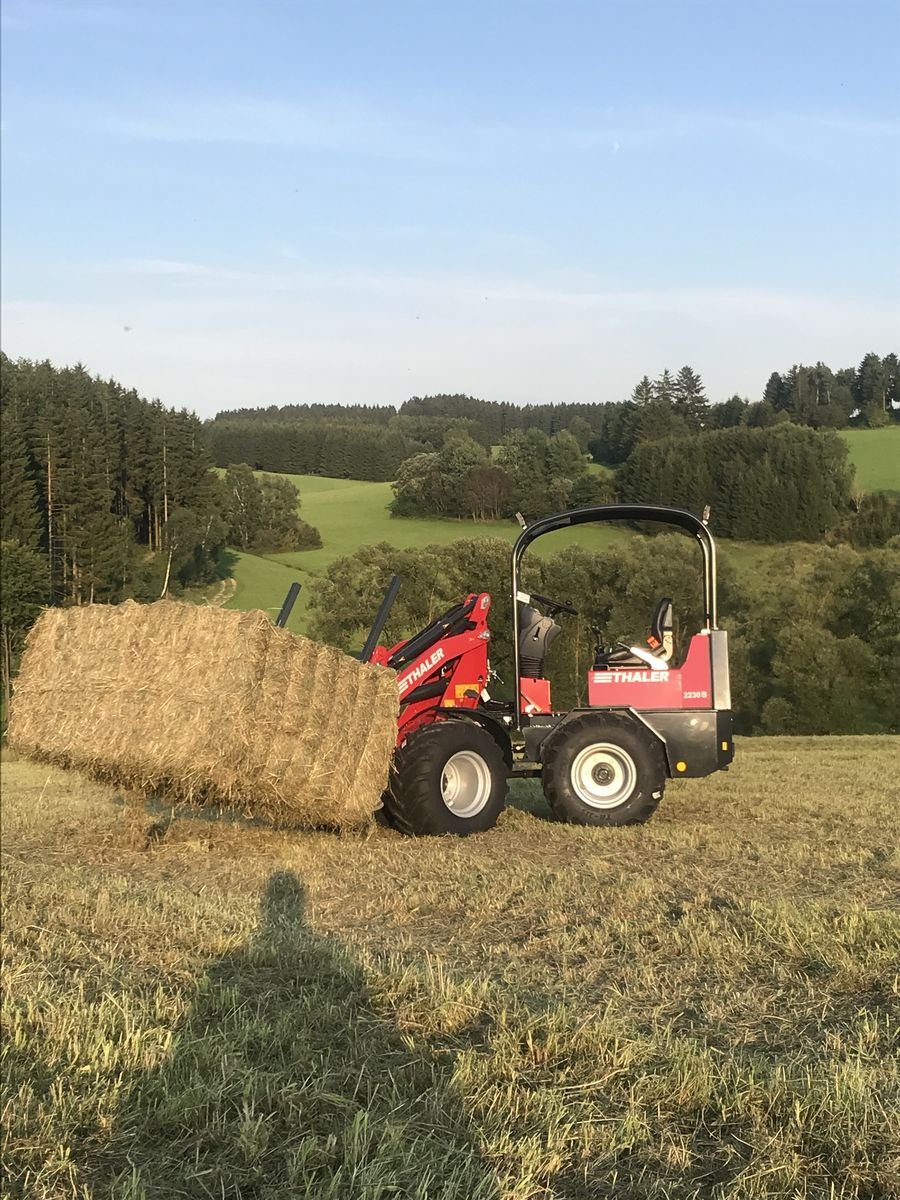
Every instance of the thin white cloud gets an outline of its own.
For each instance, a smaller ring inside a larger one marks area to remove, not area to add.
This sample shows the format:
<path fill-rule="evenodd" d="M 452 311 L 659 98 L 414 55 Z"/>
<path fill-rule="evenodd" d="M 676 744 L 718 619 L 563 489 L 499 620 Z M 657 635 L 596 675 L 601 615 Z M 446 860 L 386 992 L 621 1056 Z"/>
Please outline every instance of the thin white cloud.
<path fill-rule="evenodd" d="M 65 26 L 79 26 L 97 29 L 118 30 L 128 30 L 136 27 L 135 13 L 124 5 L 100 4 L 54 3 L 49 0 L 6 0 L 2 7 L 2 28 L 13 32 L 40 33 L 48 31 L 54 32 Z"/>
<path fill-rule="evenodd" d="M 296 301 L 329 299 L 350 312 L 357 303 L 365 311 L 378 312 L 394 304 L 423 318 L 429 312 L 483 313 L 486 302 L 494 306 L 492 313 L 514 312 L 527 318 L 532 311 L 643 316 L 666 315 L 703 319 L 714 313 L 730 319 L 759 318 L 789 321 L 806 317 L 811 321 L 872 321 L 876 326 L 899 306 L 892 302 L 770 288 L 707 286 L 625 289 L 613 286 L 589 272 L 561 272 L 540 278 L 514 277 L 484 273 L 419 274 L 316 267 L 280 256 L 277 264 L 265 269 L 251 269 L 234 264 L 193 262 L 158 258 L 116 259 L 105 262 L 67 264 L 73 274 L 98 275 L 114 274 L 134 280 L 132 294 L 144 301 L 154 302 L 152 277 L 183 279 L 185 304 L 191 302 L 191 287 L 199 300 L 212 289 L 224 302 L 233 295 L 250 304 L 286 295 Z"/>
<path fill-rule="evenodd" d="M 160 276 L 202 276 L 210 273 L 210 268 L 195 262 L 150 258 L 121 259 L 107 264 L 99 264 L 89 268 L 99 273 Z"/>
<path fill-rule="evenodd" d="M 841 112 L 740 111 L 660 109 L 646 106 L 592 110 L 558 108 L 504 122 L 462 123 L 452 114 L 421 116 L 390 111 L 359 95 L 295 97 L 196 94 L 170 98 L 152 107 L 119 109 L 116 113 L 81 112 L 67 116 L 81 131 L 128 141 L 206 146 L 245 145 L 430 163 L 492 163 L 554 155 L 605 154 L 611 157 L 681 145 L 746 146 L 764 154 L 829 163 L 839 148 L 864 147 L 866 151 L 892 153 L 900 142 L 900 116 L 872 117 Z"/>
<path fill-rule="evenodd" d="M 900 141 L 900 116 L 870 117 L 838 112 L 798 112 L 786 110 L 734 112 L 634 106 L 593 111 L 550 112 L 538 119 L 485 124 L 473 132 L 474 143 L 484 150 L 499 146 L 550 153 L 604 151 L 612 147 L 613 153 L 652 149 L 681 144 L 725 143 L 753 145 L 766 151 L 800 153 L 815 156 L 836 143 L 866 142 L 891 146 Z"/>
<path fill-rule="evenodd" d="M 435 146 L 426 128 L 381 113 L 367 103 L 340 98 L 303 101 L 257 97 L 189 97 L 147 111 L 88 117 L 86 122 L 102 133 L 130 140 L 217 145 L 236 144 L 319 150 L 335 150 L 373 156 L 422 159 L 436 156 Z"/>

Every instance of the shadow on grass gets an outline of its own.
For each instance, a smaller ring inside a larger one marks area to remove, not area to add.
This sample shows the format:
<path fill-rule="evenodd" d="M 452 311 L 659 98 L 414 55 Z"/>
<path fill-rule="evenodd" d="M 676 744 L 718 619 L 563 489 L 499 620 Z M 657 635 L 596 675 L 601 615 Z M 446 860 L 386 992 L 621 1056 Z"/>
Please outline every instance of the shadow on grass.
<path fill-rule="evenodd" d="M 550 821 L 554 819 L 543 793 L 539 780 L 533 779 L 514 779 L 510 781 L 507 805 L 529 814 L 544 821 Z"/>
<path fill-rule="evenodd" d="M 447 1064 L 437 1064 L 428 1048 L 405 1037 L 373 1008 L 360 967 L 338 942 L 311 931 L 304 918 L 304 886 L 292 871 L 273 874 L 264 893 L 259 929 L 248 944 L 212 965 L 200 986 L 191 1013 L 177 1031 L 169 1061 L 140 1078 L 123 1101 L 106 1149 L 94 1194 L 132 1200 L 193 1196 L 232 1200 L 307 1197 L 311 1200 L 459 1200 L 496 1200 L 497 1182 L 478 1152 L 447 1075 Z"/>
<path fill-rule="evenodd" d="M 238 552 L 226 547 L 220 550 L 216 560 L 216 579 L 223 580 L 233 577 L 235 568 L 238 562 Z"/>

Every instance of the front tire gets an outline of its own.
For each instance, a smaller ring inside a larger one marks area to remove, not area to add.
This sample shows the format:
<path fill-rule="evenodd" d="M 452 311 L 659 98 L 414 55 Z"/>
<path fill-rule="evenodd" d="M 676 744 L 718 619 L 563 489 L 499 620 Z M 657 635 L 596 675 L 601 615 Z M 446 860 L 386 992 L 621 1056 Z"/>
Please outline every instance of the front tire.
<path fill-rule="evenodd" d="M 505 805 L 508 773 L 501 748 L 492 735 L 478 725 L 456 720 L 441 720 L 413 732 L 395 752 L 388 789 L 383 798 L 385 811 L 391 824 L 401 832 L 411 835 L 466 835 L 493 827 Z"/>
<path fill-rule="evenodd" d="M 649 819 L 659 804 L 665 787 L 666 769 L 661 747 L 646 731 L 630 718 L 614 713 L 589 713 L 565 723 L 547 739 L 543 754 L 542 782 L 544 793 L 553 812 L 560 820 L 583 825 L 609 827 L 641 823 Z"/>

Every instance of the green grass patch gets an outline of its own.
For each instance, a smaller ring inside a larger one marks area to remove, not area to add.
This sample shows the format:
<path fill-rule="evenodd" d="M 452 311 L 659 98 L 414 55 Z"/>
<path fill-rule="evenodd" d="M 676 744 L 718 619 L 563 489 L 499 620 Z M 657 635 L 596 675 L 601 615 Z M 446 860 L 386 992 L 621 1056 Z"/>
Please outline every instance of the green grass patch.
<path fill-rule="evenodd" d="M 653 821 L 641 827 L 597 831 L 551 823 L 537 785 L 522 782 L 496 830 L 464 840 L 407 840 L 386 829 L 352 837 L 292 832 L 122 802 L 112 790 L 53 769 L 8 760 L 3 763 L 4 1195 L 32 1200 L 309 1197 L 318 1200 L 746 1200 L 885 1198 L 900 1191 L 900 1069 L 898 1065 L 900 918 L 897 908 L 896 738 L 824 738 L 745 741 L 729 774 L 672 785 Z"/>
<path fill-rule="evenodd" d="M 840 436 L 846 441 L 856 473 L 855 477 L 857 485 L 866 491 L 900 491 L 900 425 L 894 425 L 879 429 L 842 430 Z"/>
<path fill-rule="evenodd" d="M 331 479 L 315 476 L 287 475 L 300 491 L 302 518 L 320 529 L 324 546 L 319 549 L 267 556 L 240 554 L 233 573 L 238 586 L 226 606 L 242 609 L 258 607 L 277 611 L 291 579 L 297 578 L 305 587 L 289 627 L 301 633 L 305 627 L 307 606 L 317 580 L 338 557 L 351 554 L 362 545 L 385 542 L 400 549 L 436 544 L 443 545 L 465 538 L 502 538 L 512 544 L 520 531 L 516 521 L 480 522 L 431 518 L 392 518 L 388 506 L 393 495 L 390 484 Z M 563 531 L 543 540 L 535 552 L 551 553 L 574 541 L 600 549 L 631 535 L 622 529 L 583 528 Z M 291 570 L 281 578 L 272 568 L 274 564 Z M 281 587 L 273 596 L 267 589 Z"/>
<path fill-rule="evenodd" d="M 260 608 L 276 615 L 290 582 L 296 578 L 304 587 L 288 626 L 298 633 L 307 631 L 308 604 L 319 579 L 337 558 L 351 554 L 361 546 L 384 542 L 401 549 L 446 544 L 465 538 L 501 538 L 511 545 L 520 532 L 516 521 L 479 522 L 433 518 L 392 518 L 388 507 L 392 497 L 391 484 L 326 478 L 318 476 L 287 475 L 300 491 L 302 517 L 320 529 L 323 545 L 320 549 L 265 556 L 238 554 L 234 568 L 235 590 L 222 593 L 217 584 L 211 593 L 228 607 L 240 609 Z M 637 535 L 622 527 L 584 526 L 559 531 L 539 541 L 529 553 L 551 555 L 569 544 L 580 544 L 601 553 L 605 548 Z M 718 542 L 721 556 L 742 574 L 752 575 L 768 569 L 772 563 L 805 545 L 771 545 L 727 540 Z"/>

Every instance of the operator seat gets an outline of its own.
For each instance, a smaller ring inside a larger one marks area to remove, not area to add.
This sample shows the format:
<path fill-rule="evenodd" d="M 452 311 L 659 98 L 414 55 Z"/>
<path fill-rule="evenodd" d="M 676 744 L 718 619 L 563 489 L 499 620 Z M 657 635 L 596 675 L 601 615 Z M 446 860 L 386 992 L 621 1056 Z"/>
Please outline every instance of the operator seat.
<path fill-rule="evenodd" d="M 651 631 L 646 641 L 650 652 L 661 664 L 668 663 L 674 651 L 673 628 L 673 603 L 671 598 L 663 597 L 657 604 L 651 623 Z M 652 665 L 647 660 L 640 658 L 629 649 L 622 646 L 608 650 L 598 647 L 594 659 L 594 669 L 646 669 Z"/>
<path fill-rule="evenodd" d="M 674 647 L 673 620 L 673 603 L 671 598 L 663 596 L 658 603 L 651 622 L 651 632 L 646 641 L 655 656 L 665 661 L 670 661 Z"/>
<path fill-rule="evenodd" d="M 520 676 L 531 678 L 543 678 L 545 657 L 550 646 L 561 631 L 561 627 L 551 618 L 542 614 L 532 606 L 519 602 L 519 644 Z"/>

